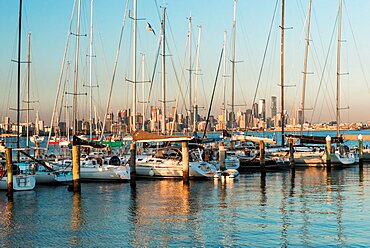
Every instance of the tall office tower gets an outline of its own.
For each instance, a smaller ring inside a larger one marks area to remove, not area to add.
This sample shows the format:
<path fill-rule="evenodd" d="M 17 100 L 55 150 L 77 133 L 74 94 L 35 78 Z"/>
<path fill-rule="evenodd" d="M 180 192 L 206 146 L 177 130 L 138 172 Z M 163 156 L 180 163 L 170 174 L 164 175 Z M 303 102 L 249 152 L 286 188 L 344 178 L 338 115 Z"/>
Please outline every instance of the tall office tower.
<path fill-rule="evenodd" d="M 254 123 L 253 122 L 252 109 L 247 109 L 245 114 L 246 116 L 246 127 L 249 128 L 253 127 Z"/>
<path fill-rule="evenodd" d="M 258 114 L 260 119 L 264 121 L 266 120 L 266 108 L 265 99 L 260 99 L 259 101 L 258 110 Z"/>
<path fill-rule="evenodd" d="M 254 103 L 252 108 L 253 114 L 252 112 L 253 116 L 254 117 L 258 117 L 258 103 Z"/>
<path fill-rule="evenodd" d="M 296 123 L 301 125 L 304 124 L 303 116 L 303 112 L 301 108 L 300 107 L 297 111 L 297 115 L 298 123 Z"/>
<path fill-rule="evenodd" d="M 277 97 L 275 96 L 271 96 L 271 117 L 274 118 L 276 116 L 277 112 Z"/>

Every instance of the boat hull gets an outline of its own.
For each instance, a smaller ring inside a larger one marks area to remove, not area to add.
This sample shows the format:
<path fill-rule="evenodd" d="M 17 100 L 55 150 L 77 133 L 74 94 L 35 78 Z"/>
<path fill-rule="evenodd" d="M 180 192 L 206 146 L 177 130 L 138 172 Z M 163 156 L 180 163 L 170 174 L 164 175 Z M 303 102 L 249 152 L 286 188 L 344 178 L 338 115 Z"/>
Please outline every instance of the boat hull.
<path fill-rule="evenodd" d="M 25 191 L 32 190 L 35 188 L 36 182 L 35 176 L 31 175 L 14 175 L 13 178 L 13 190 L 18 191 Z M 8 181 L 6 176 L 0 179 L 0 190 L 7 190 Z"/>

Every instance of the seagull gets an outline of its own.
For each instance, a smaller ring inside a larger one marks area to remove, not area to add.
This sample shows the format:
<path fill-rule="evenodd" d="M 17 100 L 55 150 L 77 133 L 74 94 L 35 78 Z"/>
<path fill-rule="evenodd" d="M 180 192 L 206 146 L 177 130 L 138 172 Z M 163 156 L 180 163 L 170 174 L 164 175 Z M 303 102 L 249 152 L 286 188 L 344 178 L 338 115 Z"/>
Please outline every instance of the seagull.
<path fill-rule="evenodd" d="M 154 36 L 155 34 L 155 32 L 153 28 L 152 28 L 150 23 L 148 21 L 146 24 L 146 29 L 152 32 L 153 32 Z"/>

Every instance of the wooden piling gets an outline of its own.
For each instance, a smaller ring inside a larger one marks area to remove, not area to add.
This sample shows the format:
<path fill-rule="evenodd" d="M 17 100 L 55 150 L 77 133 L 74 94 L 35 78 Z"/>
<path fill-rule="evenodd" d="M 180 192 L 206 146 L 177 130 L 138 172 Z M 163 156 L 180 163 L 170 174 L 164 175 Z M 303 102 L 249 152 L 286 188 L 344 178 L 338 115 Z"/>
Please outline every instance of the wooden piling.
<path fill-rule="evenodd" d="M 219 156 L 220 170 L 222 171 L 226 170 L 226 166 L 225 162 L 226 156 L 226 149 L 223 143 L 220 143 L 219 148 Z"/>
<path fill-rule="evenodd" d="M 288 139 L 289 147 L 289 160 L 291 168 L 294 169 L 295 167 L 294 154 L 293 139 L 291 138 Z"/>
<path fill-rule="evenodd" d="M 40 145 L 39 141 L 36 140 L 35 142 L 35 146 L 36 148 L 34 153 L 34 157 L 37 158 L 39 158 L 40 152 L 39 147 L 40 149 Z"/>
<path fill-rule="evenodd" d="M 358 135 L 359 149 L 359 167 L 362 168 L 363 168 L 363 138 L 361 134 Z"/>
<path fill-rule="evenodd" d="M 331 137 L 328 135 L 326 138 L 326 161 L 327 169 L 331 169 Z"/>
<path fill-rule="evenodd" d="M 259 142 L 260 160 L 260 162 L 261 172 L 265 173 L 264 172 L 266 171 L 265 164 L 265 145 L 263 141 L 261 139 Z"/>
<path fill-rule="evenodd" d="M 134 142 L 130 144 L 130 182 L 132 183 L 136 183 L 136 142 L 135 144 Z"/>
<path fill-rule="evenodd" d="M 73 192 L 79 192 L 81 191 L 80 178 L 80 147 L 78 146 L 73 146 L 72 151 L 72 156 L 73 174 Z"/>
<path fill-rule="evenodd" d="M 12 153 L 12 149 L 10 148 L 6 148 L 6 158 L 7 176 L 7 192 L 8 200 L 12 201 L 13 199 L 13 172 Z"/>
<path fill-rule="evenodd" d="M 233 150 L 235 149 L 235 141 L 230 141 L 229 145 L 230 143 L 230 149 Z"/>
<path fill-rule="evenodd" d="M 182 176 L 183 182 L 189 182 L 189 155 L 188 142 L 182 142 L 182 164 L 183 168 L 182 170 L 183 174 Z"/>

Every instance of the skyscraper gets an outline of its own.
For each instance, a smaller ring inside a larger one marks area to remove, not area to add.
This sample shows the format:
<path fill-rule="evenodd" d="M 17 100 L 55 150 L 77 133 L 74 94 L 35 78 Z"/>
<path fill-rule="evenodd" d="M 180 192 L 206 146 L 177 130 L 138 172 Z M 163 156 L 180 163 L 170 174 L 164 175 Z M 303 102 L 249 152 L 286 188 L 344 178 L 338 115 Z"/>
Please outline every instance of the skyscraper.
<path fill-rule="evenodd" d="M 258 103 L 254 103 L 253 106 L 252 110 L 253 112 L 253 117 L 258 117 Z"/>
<path fill-rule="evenodd" d="M 274 118 L 276 116 L 277 112 L 277 97 L 275 96 L 271 96 L 271 117 Z"/>
<path fill-rule="evenodd" d="M 261 99 L 259 100 L 258 111 L 258 115 L 261 120 L 265 121 L 266 119 L 266 110 L 265 99 Z"/>

